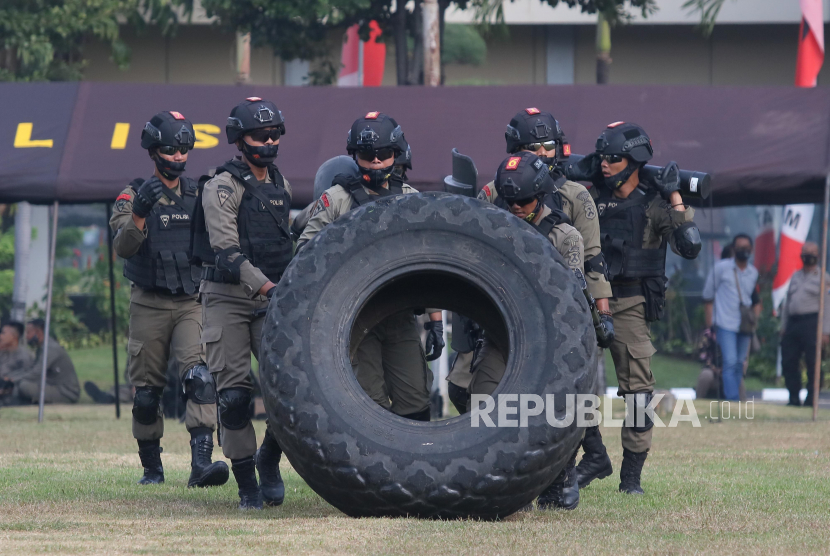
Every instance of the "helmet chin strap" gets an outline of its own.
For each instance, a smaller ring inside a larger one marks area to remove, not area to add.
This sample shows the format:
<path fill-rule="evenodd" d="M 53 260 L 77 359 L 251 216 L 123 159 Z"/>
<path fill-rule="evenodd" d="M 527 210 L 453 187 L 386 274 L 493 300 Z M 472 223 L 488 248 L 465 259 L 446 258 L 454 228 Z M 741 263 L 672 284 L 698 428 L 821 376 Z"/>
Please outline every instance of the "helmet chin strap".
<path fill-rule="evenodd" d="M 157 169 L 163 178 L 173 181 L 176 180 L 185 170 L 186 162 L 179 162 L 169 161 L 161 158 L 161 156 L 157 153 L 152 156 Z"/>
<path fill-rule="evenodd" d="M 538 197 L 536 199 L 536 204 L 533 211 L 523 219 L 528 223 L 532 224 L 537 215 L 540 211 L 540 204 L 542 201 L 542 199 Z"/>

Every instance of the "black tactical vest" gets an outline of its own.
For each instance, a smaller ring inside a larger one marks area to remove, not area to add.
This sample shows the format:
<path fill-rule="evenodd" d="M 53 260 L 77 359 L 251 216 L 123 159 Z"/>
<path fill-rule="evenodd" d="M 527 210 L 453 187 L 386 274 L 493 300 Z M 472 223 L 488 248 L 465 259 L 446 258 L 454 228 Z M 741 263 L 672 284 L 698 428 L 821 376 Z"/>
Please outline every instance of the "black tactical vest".
<path fill-rule="evenodd" d="M 656 193 L 637 187 L 626 200 L 613 197 L 604 187 L 596 204 L 602 208 L 599 218 L 601 238 L 601 249 L 608 266 L 610 281 L 630 281 L 651 277 L 663 277 L 665 273 L 666 245 L 664 240 L 658 249 L 643 249 L 645 227 L 647 223 L 646 207 L 655 197 Z"/>
<path fill-rule="evenodd" d="M 173 294 L 185 294 L 192 295 L 197 292 L 200 278 L 200 268 L 189 263 L 190 226 L 195 206 L 197 187 L 196 182 L 183 176 L 179 178 L 182 204 L 175 200 L 170 204 L 157 203 L 145 220 L 147 236 L 136 254 L 124 261 L 124 276 L 143 289 L 164 291 Z M 137 187 L 141 182 L 137 180 L 132 183 Z"/>
<path fill-rule="evenodd" d="M 352 200 L 350 210 L 369 204 L 375 201 L 380 197 L 399 194 L 403 194 L 403 182 L 395 176 L 391 176 L 387 183 L 388 189 L 381 188 L 377 191 L 379 195 L 369 195 L 362 186 L 356 181 L 346 185 L 340 184 L 351 196 Z"/>
<path fill-rule="evenodd" d="M 235 159 L 216 169 L 216 175 L 226 171 L 236 178 L 244 187 L 244 192 L 240 203 L 237 220 L 238 232 L 241 250 L 247 259 L 273 282 L 277 282 L 293 256 L 293 246 L 288 229 L 290 198 L 286 189 L 284 179 L 274 165 L 268 167 L 271 182 L 263 183 L 257 182 L 247 165 L 243 161 Z M 195 260 L 215 265 L 215 251 L 211 248 L 207 230 L 203 217 L 194 221 L 193 246 L 193 255 Z M 270 209 L 252 192 L 256 192 L 270 203 Z M 223 278 L 216 281 L 228 281 Z M 212 279 L 212 274 L 205 278 Z"/>

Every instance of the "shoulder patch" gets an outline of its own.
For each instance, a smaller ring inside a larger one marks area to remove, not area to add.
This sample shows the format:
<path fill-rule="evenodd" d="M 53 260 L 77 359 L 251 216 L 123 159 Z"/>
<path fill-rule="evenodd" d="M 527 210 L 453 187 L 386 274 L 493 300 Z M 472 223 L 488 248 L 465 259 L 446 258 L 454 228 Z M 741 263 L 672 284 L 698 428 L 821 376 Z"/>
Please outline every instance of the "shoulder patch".
<path fill-rule="evenodd" d="M 131 196 L 125 193 L 121 193 L 116 199 L 116 201 L 125 200 L 131 200 Z"/>
<path fill-rule="evenodd" d="M 586 216 L 589 220 L 596 218 L 596 213 L 595 206 L 591 197 L 588 191 L 584 191 L 578 194 L 577 199 L 582 202 L 584 211 Z"/>
<path fill-rule="evenodd" d="M 320 213 L 324 209 L 323 205 L 324 204 L 320 202 L 321 200 L 322 199 L 317 199 L 319 200 L 315 201 L 313 206 L 310 212 L 310 217 L 313 217 Z"/>
<path fill-rule="evenodd" d="M 325 208 L 328 208 L 330 205 L 330 201 L 327 194 L 325 192 L 321 197 L 321 199 Z"/>
<path fill-rule="evenodd" d="M 482 190 L 482 191 L 488 199 L 492 196 L 492 194 L 489 185 L 485 185 Z"/>
<path fill-rule="evenodd" d="M 223 206 L 233 192 L 232 188 L 224 184 L 220 184 L 217 188 L 217 193 L 219 200 L 221 206 Z"/>

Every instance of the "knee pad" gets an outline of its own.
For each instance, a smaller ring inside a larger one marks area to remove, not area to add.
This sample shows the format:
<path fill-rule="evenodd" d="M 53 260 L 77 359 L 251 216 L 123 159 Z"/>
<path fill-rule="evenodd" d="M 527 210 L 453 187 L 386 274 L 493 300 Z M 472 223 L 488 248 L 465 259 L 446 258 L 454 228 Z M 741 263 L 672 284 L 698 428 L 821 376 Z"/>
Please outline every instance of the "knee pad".
<path fill-rule="evenodd" d="M 146 386 L 136 388 L 132 413 L 135 420 L 142 425 L 153 425 L 157 420 L 163 388 Z"/>
<path fill-rule="evenodd" d="M 194 365 L 185 375 L 183 387 L 186 398 L 197 404 L 215 404 L 217 400 L 215 380 L 204 364 Z"/>
<path fill-rule="evenodd" d="M 244 428 L 250 421 L 251 415 L 252 391 L 245 388 L 229 388 L 218 391 L 218 407 L 219 419 L 222 426 L 230 430 L 239 430 Z"/>
<path fill-rule="evenodd" d="M 635 392 L 626 394 L 625 398 L 626 402 L 626 415 L 624 427 L 639 433 L 648 432 L 654 425 L 652 416 L 653 408 L 646 411 L 646 407 L 653 401 L 653 392 Z"/>

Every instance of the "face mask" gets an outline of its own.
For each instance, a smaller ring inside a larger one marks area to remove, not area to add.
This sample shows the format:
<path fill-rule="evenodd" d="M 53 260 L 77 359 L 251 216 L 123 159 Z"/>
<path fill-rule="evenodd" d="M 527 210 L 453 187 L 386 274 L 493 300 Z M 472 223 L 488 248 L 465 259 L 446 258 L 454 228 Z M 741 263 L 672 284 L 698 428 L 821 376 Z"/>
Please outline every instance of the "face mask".
<path fill-rule="evenodd" d="M 31 339 L 27 340 L 27 342 L 29 346 L 34 348 L 38 347 L 39 343 L 38 337 L 34 335 Z"/>
<path fill-rule="evenodd" d="M 815 255 L 807 254 L 809 255 L 802 255 L 801 258 L 802 261 L 805 266 L 812 266 L 816 265 L 818 261 L 818 257 Z"/>
<path fill-rule="evenodd" d="M 159 172 L 165 179 L 174 180 L 180 176 L 185 171 L 186 162 L 175 162 L 164 159 L 157 155 L 153 157 L 155 164 Z"/>
<path fill-rule="evenodd" d="M 743 262 L 748 261 L 750 257 L 750 249 L 736 249 L 735 254 L 735 260 Z"/>
<path fill-rule="evenodd" d="M 603 177 L 605 186 L 613 190 L 617 189 L 627 182 L 628 180 L 638 168 L 633 162 L 629 161 L 628 166 L 620 172 L 614 175 L 607 177 Z"/>
<path fill-rule="evenodd" d="M 389 178 L 392 174 L 393 166 L 389 166 L 381 169 L 370 169 L 359 167 L 363 178 L 361 183 L 371 189 L 376 190 L 382 188 L 383 184 L 387 182 Z"/>
<path fill-rule="evenodd" d="M 275 144 L 259 146 L 253 146 L 242 140 L 242 151 L 246 159 L 256 166 L 261 167 L 266 167 L 274 162 L 277 156 L 279 144 Z"/>

